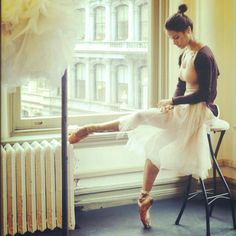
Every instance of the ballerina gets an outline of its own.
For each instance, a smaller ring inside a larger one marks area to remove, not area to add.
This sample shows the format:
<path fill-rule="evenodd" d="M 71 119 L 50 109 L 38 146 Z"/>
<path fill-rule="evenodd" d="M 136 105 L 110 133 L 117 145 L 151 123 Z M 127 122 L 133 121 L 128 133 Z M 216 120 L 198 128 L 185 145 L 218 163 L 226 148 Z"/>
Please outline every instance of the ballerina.
<path fill-rule="evenodd" d="M 169 99 L 165 99 L 160 101 L 157 108 L 153 108 L 143 111 L 139 111 L 112 121 L 104 123 L 86 125 L 74 131 L 68 138 L 70 143 L 73 144 L 78 142 L 94 132 L 115 131 L 128 131 L 128 138 L 127 147 L 131 150 L 146 157 L 146 161 L 144 169 L 143 185 L 138 200 L 139 212 L 140 218 L 145 228 L 150 228 L 150 218 L 149 211 L 153 203 L 153 199 L 150 194 L 154 182 L 159 172 L 160 168 L 174 170 L 183 175 L 192 175 L 203 179 L 207 177 L 211 164 L 207 139 L 207 122 L 218 117 L 218 110 L 215 104 L 217 79 L 219 73 L 217 64 L 209 47 L 195 40 L 192 35 L 193 29 L 193 25 L 191 20 L 185 13 L 187 10 L 187 5 L 180 5 L 177 13 L 168 18 L 165 24 L 167 34 L 176 46 L 184 50 L 179 59 L 179 76 L 176 90 L 173 97 Z"/>

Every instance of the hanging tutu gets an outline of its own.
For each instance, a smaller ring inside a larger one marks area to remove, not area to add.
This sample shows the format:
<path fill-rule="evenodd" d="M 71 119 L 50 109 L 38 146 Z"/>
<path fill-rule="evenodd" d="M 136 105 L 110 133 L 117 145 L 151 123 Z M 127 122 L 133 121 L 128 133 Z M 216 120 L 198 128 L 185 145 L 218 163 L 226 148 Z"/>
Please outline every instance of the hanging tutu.
<path fill-rule="evenodd" d="M 10 89 L 23 84 L 29 80 L 43 78 L 48 79 L 49 86 L 56 86 L 60 85 L 60 80 L 64 72 L 72 58 L 73 50 L 76 40 L 76 29 L 78 24 L 77 20 L 76 11 L 70 0 L 33 0 L 2 0 L 2 7 L 2 83 Z"/>
<path fill-rule="evenodd" d="M 174 109 L 163 113 L 159 108 L 155 108 L 133 114 L 120 118 L 120 130 L 133 130 L 128 133 L 128 139 L 127 147 L 132 151 L 152 161 L 153 164 L 162 169 L 168 169 L 173 170 L 182 175 L 189 175 L 191 174 L 197 177 L 206 178 L 208 175 L 208 171 L 211 167 L 211 162 L 207 136 L 207 123 L 216 118 L 204 102 L 192 105 L 188 104 L 174 106 Z"/>

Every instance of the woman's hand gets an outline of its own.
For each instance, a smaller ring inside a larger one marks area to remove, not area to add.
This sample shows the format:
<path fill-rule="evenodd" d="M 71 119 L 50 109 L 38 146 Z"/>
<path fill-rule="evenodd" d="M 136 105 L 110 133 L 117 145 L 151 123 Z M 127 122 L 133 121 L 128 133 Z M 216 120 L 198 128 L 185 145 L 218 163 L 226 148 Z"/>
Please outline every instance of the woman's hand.
<path fill-rule="evenodd" d="M 156 105 L 160 108 L 168 105 L 174 105 L 172 103 L 172 99 L 163 99 Z"/>
<path fill-rule="evenodd" d="M 164 99 L 160 101 L 157 106 L 158 106 L 159 109 L 160 107 L 161 112 L 166 112 L 173 109 L 174 107 L 172 103 L 172 100 L 170 99 Z"/>

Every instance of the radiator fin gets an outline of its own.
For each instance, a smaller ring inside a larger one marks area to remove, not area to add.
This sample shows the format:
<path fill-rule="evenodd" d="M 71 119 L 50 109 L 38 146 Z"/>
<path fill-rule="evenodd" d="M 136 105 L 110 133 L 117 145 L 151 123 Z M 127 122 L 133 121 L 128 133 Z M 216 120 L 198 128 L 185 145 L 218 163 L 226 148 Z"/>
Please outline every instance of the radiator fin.
<path fill-rule="evenodd" d="M 26 173 L 25 166 L 25 155 L 26 155 L 25 151 L 20 144 L 16 143 L 13 147 L 15 152 L 16 158 L 16 180 L 17 178 L 16 186 L 17 192 L 16 196 L 17 200 L 17 216 L 18 232 L 22 234 L 26 233 L 27 232 L 26 215 L 26 187 L 25 183 L 26 179 L 25 174 Z"/>

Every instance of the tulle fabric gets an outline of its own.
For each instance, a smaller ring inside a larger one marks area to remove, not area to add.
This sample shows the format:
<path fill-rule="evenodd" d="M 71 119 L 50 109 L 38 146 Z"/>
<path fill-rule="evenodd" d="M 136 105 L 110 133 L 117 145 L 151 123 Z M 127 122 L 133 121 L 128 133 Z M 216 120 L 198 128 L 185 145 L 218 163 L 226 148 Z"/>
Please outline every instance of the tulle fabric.
<path fill-rule="evenodd" d="M 151 160 L 153 164 L 162 169 L 168 169 L 173 170 L 182 175 L 187 175 L 191 174 L 196 177 L 206 178 L 208 175 L 208 171 L 211 167 L 211 163 L 210 154 L 207 137 L 207 124 L 212 120 L 216 119 L 204 102 L 203 103 L 193 104 L 194 105 L 187 104 L 174 106 L 174 109 L 163 113 L 159 108 L 154 108 L 144 111 L 139 112 L 120 118 L 120 130 L 124 131 L 129 130 L 128 137 L 127 148 L 139 155 Z"/>
<path fill-rule="evenodd" d="M 2 0 L 2 28 L 1 32 L 2 38 L 2 84 L 10 88 L 14 88 L 25 83 L 26 81 L 34 79 L 44 78 L 48 79 L 49 86 L 60 85 L 60 80 L 65 70 L 72 58 L 74 45 L 75 45 L 77 33 L 77 22 L 76 10 L 70 0 L 65 1 L 61 0 Z"/>

